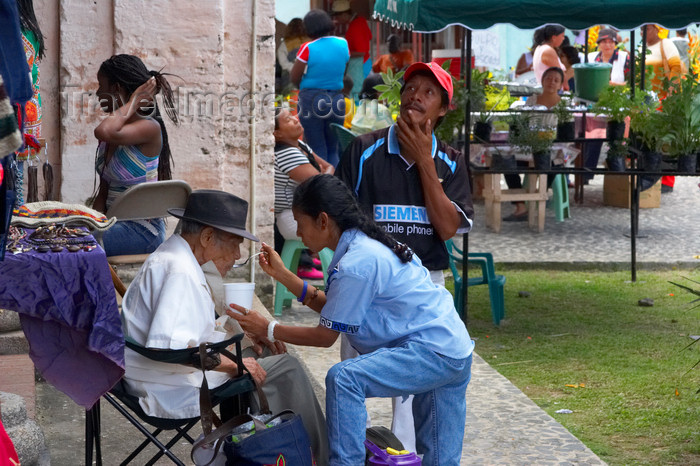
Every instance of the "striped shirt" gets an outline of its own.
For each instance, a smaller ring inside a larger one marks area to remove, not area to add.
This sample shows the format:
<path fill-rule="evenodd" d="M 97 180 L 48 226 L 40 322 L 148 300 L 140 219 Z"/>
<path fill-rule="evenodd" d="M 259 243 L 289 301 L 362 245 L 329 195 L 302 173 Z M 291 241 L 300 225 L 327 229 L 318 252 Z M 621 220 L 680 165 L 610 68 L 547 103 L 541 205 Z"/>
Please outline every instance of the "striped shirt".
<path fill-rule="evenodd" d="M 105 208 L 109 208 L 116 197 L 132 186 L 146 182 L 153 182 L 158 180 L 158 171 L 159 155 L 152 157 L 147 157 L 135 146 L 118 146 L 115 150 L 112 157 L 105 166 L 105 158 L 108 146 L 107 142 L 101 141 L 98 147 L 96 166 L 97 173 L 110 186 Z"/>
<path fill-rule="evenodd" d="M 293 180 L 289 176 L 289 172 L 302 165 L 311 163 L 308 154 L 312 154 L 312 150 L 308 145 L 299 140 L 299 148 L 282 143 L 276 143 L 275 148 L 274 175 L 275 199 L 274 212 L 278 213 L 288 209 L 291 209 L 294 191 L 299 183 Z"/>

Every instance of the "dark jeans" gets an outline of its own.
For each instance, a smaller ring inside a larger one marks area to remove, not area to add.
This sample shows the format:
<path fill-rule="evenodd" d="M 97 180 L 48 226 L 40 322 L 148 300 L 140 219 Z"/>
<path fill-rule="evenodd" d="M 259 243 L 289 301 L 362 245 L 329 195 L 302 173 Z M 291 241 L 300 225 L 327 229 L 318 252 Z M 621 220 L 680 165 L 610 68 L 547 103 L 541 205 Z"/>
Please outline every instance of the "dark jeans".
<path fill-rule="evenodd" d="M 343 125 L 345 114 L 345 103 L 343 94 L 339 91 L 316 89 L 304 89 L 299 92 L 298 111 L 299 119 L 304 129 L 304 138 L 311 148 L 317 155 L 333 165 L 337 166 L 339 159 L 339 148 L 338 141 L 330 125 L 332 123 Z"/>

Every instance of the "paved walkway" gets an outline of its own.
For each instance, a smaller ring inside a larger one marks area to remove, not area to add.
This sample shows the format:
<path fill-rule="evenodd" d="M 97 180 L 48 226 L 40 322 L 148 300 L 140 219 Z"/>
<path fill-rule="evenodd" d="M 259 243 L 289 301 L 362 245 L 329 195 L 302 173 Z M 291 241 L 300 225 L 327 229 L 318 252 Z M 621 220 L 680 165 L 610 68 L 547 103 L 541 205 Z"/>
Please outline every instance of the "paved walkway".
<path fill-rule="evenodd" d="M 604 464 L 601 460 L 550 416 L 538 407 L 521 392 L 476 355 L 473 366 L 473 376 L 467 393 L 468 413 L 462 464 L 556 465 L 575 464 Z M 483 228 L 483 202 L 476 205 L 477 223 L 470 237 L 470 248 L 493 252 L 496 261 L 511 263 L 595 263 L 598 267 L 613 264 L 629 268 L 629 239 L 622 234 L 629 229 L 629 210 L 602 206 L 602 177 L 598 177 L 585 190 L 585 203 L 581 206 L 572 204 L 572 218 L 558 224 L 549 208 L 544 233 L 531 232 L 525 223 L 504 223 L 501 234 L 495 234 Z M 640 229 L 649 237 L 638 239 L 638 259 L 641 269 L 651 264 L 682 264 L 686 266 L 699 266 L 700 242 L 697 235 L 700 213 L 700 190 L 697 185 L 699 178 L 679 178 L 673 193 L 663 195 L 660 209 L 641 210 Z M 76 405 L 44 382 L 37 386 L 37 420 L 46 434 L 53 465 L 76 464 L 82 462 L 83 413 Z M 134 439 L 124 433 L 129 429 L 109 408 L 103 408 L 103 444 L 105 464 L 115 464 L 114 452 L 123 451 Z M 338 360 L 339 348 L 296 348 L 316 380 L 322 384 L 328 368 Z M 388 400 L 370 400 L 368 408 L 375 425 L 390 425 L 390 404 Z M 313 325 L 317 322 L 317 315 L 296 305 L 285 312 L 282 321 Z M 504 206 L 504 216 L 510 212 L 508 206 Z M 184 446 L 179 451 L 187 452 Z"/>
<path fill-rule="evenodd" d="M 463 442 L 462 465 L 600 465 L 605 463 L 560 424 L 540 408 L 516 387 L 492 368 L 479 356 L 475 355 L 472 367 L 472 379 L 467 390 L 467 430 Z M 299 353 L 316 380 L 322 383 L 329 368 L 339 360 L 339 342 L 329 348 L 296 347 Z M 372 399 L 367 402 L 368 409 L 373 425 L 391 426 L 391 403 L 389 399 Z M 280 322 L 304 325 L 317 325 L 318 319 L 317 314 L 295 303 L 292 309 L 285 310 Z"/>
<path fill-rule="evenodd" d="M 624 235 L 630 231 L 630 209 L 603 206 L 603 176 L 596 176 L 589 185 L 585 187 L 583 205 L 573 203 L 573 190 L 570 190 L 571 218 L 559 223 L 555 219 L 553 210 L 547 207 L 545 229 L 542 234 L 529 229 L 526 222 L 502 222 L 501 234 L 496 234 L 484 227 L 484 210 L 483 201 L 475 204 L 476 224 L 469 236 L 469 249 L 475 251 L 491 251 L 497 263 L 585 263 L 600 266 L 616 265 L 629 268 L 630 260 L 630 238 Z M 646 236 L 637 238 L 637 262 L 641 264 L 700 264 L 693 256 L 700 254 L 700 238 L 697 233 L 700 222 L 700 177 L 677 177 L 673 193 L 661 194 L 661 208 L 640 209 L 639 228 L 640 234 Z M 510 214 L 513 208 L 504 202 L 502 209 L 503 216 Z"/>

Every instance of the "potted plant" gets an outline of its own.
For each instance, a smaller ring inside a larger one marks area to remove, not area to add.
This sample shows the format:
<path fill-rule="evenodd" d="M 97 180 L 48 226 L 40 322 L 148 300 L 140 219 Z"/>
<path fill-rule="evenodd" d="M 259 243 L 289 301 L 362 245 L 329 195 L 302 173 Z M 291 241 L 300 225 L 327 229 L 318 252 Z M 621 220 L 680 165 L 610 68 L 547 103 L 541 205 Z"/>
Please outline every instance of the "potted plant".
<path fill-rule="evenodd" d="M 489 84 L 490 73 L 487 71 L 481 72 L 476 69 L 472 71 L 472 88 L 468 95 L 471 106 L 471 110 L 476 116 L 473 128 L 473 134 L 476 140 L 483 142 L 489 142 L 493 128 L 492 122 L 496 111 L 508 109 L 510 105 L 515 99 L 511 97 L 507 87 L 498 88 Z"/>
<path fill-rule="evenodd" d="M 622 141 L 611 141 L 609 144 L 606 160 L 606 164 L 609 170 L 613 171 L 622 172 L 626 170 L 626 160 L 628 153 L 628 149 L 626 145 L 624 145 Z"/>
<path fill-rule="evenodd" d="M 671 158 L 677 160 L 678 166 L 678 171 L 694 173 L 696 169 L 696 153 L 700 146 L 700 93 L 696 82 L 691 79 L 684 79 L 675 85 L 662 104 L 661 116 L 664 120 L 665 128 L 660 139 L 662 146 Z"/>
<path fill-rule="evenodd" d="M 534 164 L 534 170 L 549 170 L 551 167 L 551 150 L 554 138 L 554 133 L 551 129 L 544 126 L 539 119 L 523 114 L 520 118 L 513 118 L 510 122 L 514 125 L 509 134 L 509 143 L 523 152 L 532 153 Z"/>
<path fill-rule="evenodd" d="M 610 85 L 602 91 L 598 100 L 592 108 L 594 112 L 607 115 L 608 117 L 606 137 L 612 141 L 623 139 L 625 127 L 625 118 L 630 115 L 634 106 L 634 103 L 629 94 L 629 87 L 625 86 L 618 86 Z"/>
<path fill-rule="evenodd" d="M 639 167 L 646 171 L 659 171 L 661 162 L 661 151 L 660 153 L 661 140 L 660 136 L 665 133 L 665 122 L 663 117 L 656 109 L 659 103 L 650 93 L 640 93 L 634 103 L 630 117 L 630 128 L 634 135 L 633 144 L 639 151 L 641 155 L 639 162 Z"/>
<path fill-rule="evenodd" d="M 557 140 L 568 141 L 575 139 L 575 128 L 574 115 L 571 110 L 570 105 L 570 99 L 561 98 L 559 102 L 555 106 L 551 108 L 552 113 L 557 117 L 557 134 L 556 136 Z"/>

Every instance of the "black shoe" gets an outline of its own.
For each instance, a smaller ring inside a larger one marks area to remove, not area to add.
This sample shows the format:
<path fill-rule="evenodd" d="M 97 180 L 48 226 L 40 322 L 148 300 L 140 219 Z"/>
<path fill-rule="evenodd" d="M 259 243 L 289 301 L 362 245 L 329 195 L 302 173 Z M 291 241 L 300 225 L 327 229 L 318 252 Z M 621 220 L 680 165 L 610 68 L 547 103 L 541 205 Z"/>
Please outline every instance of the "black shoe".
<path fill-rule="evenodd" d="M 669 193 L 673 192 L 673 188 L 674 187 L 663 184 L 661 186 L 661 193 Z"/>
<path fill-rule="evenodd" d="M 519 215 L 511 214 L 503 218 L 503 221 L 510 222 L 514 222 L 527 221 L 528 217 L 528 212 L 525 212 Z"/>

